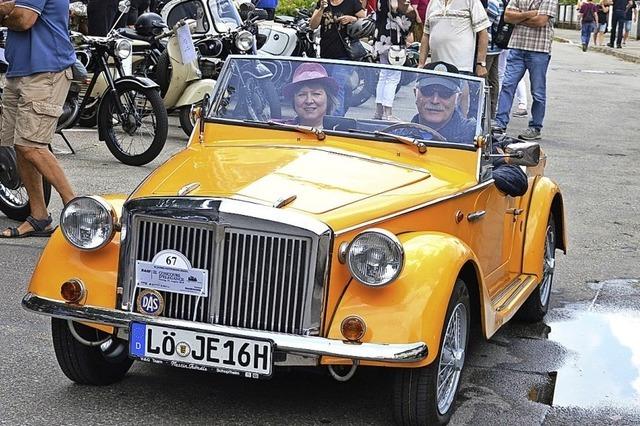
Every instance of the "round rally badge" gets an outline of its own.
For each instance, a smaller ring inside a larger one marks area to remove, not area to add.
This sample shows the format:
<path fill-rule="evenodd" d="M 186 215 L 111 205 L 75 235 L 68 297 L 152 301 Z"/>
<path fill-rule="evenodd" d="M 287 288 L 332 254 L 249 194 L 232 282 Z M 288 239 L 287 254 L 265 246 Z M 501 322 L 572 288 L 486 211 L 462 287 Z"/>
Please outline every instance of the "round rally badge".
<path fill-rule="evenodd" d="M 141 290 L 137 298 L 137 308 L 138 312 L 155 316 L 159 315 L 163 312 L 164 306 L 164 301 L 162 295 L 158 291 L 150 289 Z"/>

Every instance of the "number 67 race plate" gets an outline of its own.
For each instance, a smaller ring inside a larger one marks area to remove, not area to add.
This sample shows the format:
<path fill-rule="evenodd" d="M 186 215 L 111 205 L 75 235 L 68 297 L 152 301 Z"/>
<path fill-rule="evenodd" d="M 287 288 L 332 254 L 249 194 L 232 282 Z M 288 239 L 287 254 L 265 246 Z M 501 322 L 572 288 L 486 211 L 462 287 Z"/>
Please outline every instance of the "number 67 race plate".
<path fill-rule="evenodd" d="M 157 360 L 165 362 L 177 367 L 196 369 L 209 369 L 217 372 L 234 374 L 252 378 L 271 375 L 273 346 L 272 342 L 172 328 L 140 323 L 132 323 L 130 329 L 130 356 L 144 360 Z"/>

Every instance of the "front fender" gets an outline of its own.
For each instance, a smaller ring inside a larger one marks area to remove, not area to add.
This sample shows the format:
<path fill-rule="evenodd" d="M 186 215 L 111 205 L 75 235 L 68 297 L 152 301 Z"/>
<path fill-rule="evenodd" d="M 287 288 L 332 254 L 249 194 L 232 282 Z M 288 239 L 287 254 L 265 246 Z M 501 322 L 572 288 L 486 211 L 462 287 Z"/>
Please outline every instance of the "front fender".
<path fill-rule="evenodd" d="M 535 182 L 531 198 L 525 233 L 523 255 L 523 264 L 522 273 L 527 274 L 533 274 L 540 278 L 542 274 L 544 243 L 548 218 L 550 213 L 554 213 L 555 223 L 556 247 L 562 250 L 566 253 L 567 243 L 563 201 L 559 186 L 547 177 L 540 177 Z"/>
<path fill-rule="evenodd" d="M 408 367 L 416 367 L 430 364 L 437 357 L 447 307 L 457 278 L 466 262 L 470 260 L 477 264 L 477 260 L 471 250 L 464 242 L 448 234 L 431 232 L 415 232 L 398 235 L 405 252 L 405 262 L 403 270 L 396 281 L 383 288 L 370 288 L 352 279 L 338 305 L 329 330 L 328 338 L 343 339 L 339 326 L 348 315 L 359 315 L 365 322 L 368 328 L 362 341 L 381 343 L 402 343 L 423 341 L 428 346 L 428 357 L 417 363 L 402 365 Z M 337 360 L 323 359 L 326 364 Z"/>
<path fill-rule="evenodd" d="M 39 296 L 62 301 L 60 290 L 62 283 L 72 278 L 80 279 L 84 284 L 87 290 L 85 304 L 110 308 L 115 308 L 120 236 L 117 232 L 111 242 L 101 249 L 89 252 L 80 250 L 68 243 L 59 228 L 52 234 L 36 266 L 29 285 L 28 291 Z M 103 196 L 116 210 L 120 214 L 126 196 L 122 195 Z M 102 330 L 110 332 L 112 327 L 95 325 Z"/>
<path fill-rule="evenodd" d="M 159 85 L 155 82 L 147 77 L 135 76 L 124 76 L 117 79 L 115 82 L 116 87 L 125 83 L 131 83 L 137 85 L 141 88 L 149 89 L 153 88 L 157 88 L 159 91 Z"/>
<path fill-rule="evenodd" d="M 175 108 L 178 108 L 183 106 L 190 105 L 200 102 L 204 97 L 206 93 L 211 93 L 215 85 L 216 81 L 211 79 L 203 79 L 192 82 L 188 85 L 176 103 Z"/>

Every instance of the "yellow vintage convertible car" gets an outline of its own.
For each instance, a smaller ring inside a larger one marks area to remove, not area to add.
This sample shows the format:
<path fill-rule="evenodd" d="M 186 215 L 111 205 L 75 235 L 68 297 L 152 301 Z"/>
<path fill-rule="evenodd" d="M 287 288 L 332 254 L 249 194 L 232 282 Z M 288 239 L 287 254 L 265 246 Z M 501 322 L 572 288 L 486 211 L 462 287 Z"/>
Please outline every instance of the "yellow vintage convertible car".
<path fill-rule="evenodd" d="M 102 385 L 120 381 L 135 360 L 255 378 L 269 378 L 281 367 L 322 367 L 338 381 L 349 380 L 362 365 L 388 368 L 395 376 L 391 406 L 398 424 L 446 423 L 451 416 L 472 329 L 489 338 L 516 314 L 529 321 L 540 321 L 548 309 L 556 249 L 566 250 L 563 200 L 557 184 L 543 175 L 544 161 L 536 143 L 517 143 L 488 133 L 484 80 L 451 72 L 445 65 L 423 70 L 338 61 L 240 56 L 228 58 L 210 99 L 206 100 L 188 146 L 147 177 L 130 195 L 78 197 L 64 208 L 59 225 L 40 258 L 22 304 L 26 309 L 52 317 L 52 336 L 59 366 L 73 382 Z M 349 93 L 364 74 L 397 83 L 392 117 L 372 98 L 361 105 L 349 105 Z"/>

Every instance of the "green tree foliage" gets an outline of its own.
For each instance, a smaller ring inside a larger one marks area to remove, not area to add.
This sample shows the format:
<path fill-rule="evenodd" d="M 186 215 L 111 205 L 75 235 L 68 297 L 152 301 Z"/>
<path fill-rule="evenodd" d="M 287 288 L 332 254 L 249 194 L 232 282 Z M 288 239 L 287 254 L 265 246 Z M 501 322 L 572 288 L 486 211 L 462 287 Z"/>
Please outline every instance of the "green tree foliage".
<path fill-rule="evenodd" d="M 291 16 L 295 15 L 295 9 L 307 9 L 311 11 L 315 8 L 317 1 L 315 0 L 280 0 L 277 7 L 276 14 L 281 15 L 287 15 Z"/>

